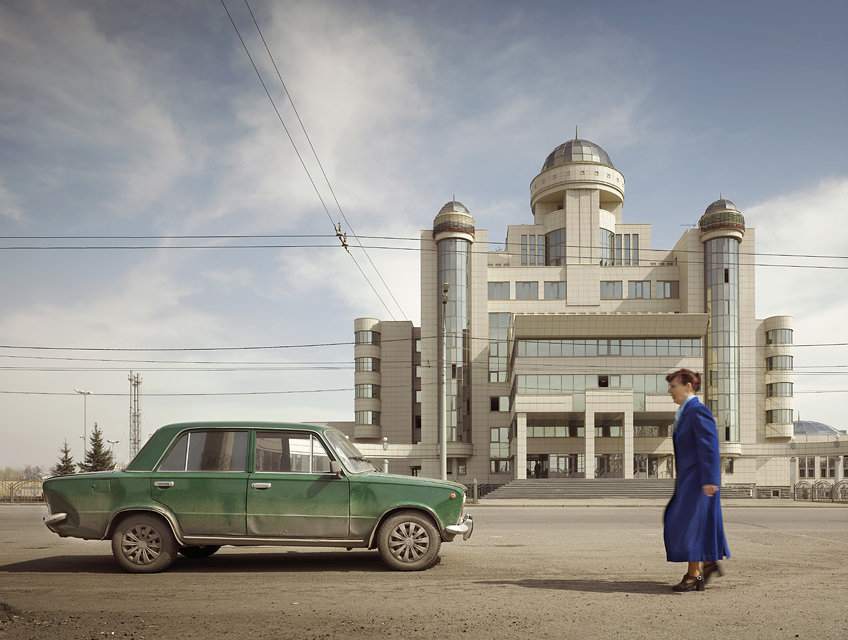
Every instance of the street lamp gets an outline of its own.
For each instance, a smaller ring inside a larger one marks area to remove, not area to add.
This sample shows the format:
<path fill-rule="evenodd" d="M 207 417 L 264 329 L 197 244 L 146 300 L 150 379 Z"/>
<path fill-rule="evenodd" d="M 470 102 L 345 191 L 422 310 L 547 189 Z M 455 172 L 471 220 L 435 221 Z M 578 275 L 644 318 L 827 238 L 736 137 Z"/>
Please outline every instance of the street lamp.
<path fill-rule="evenodd" d="M 87 397 L 92 392 L 74 388 L 74 391 L 78 394 L 82 395 L 84 399 L 84 420 L 83 427 L 84 425 L 83 440 L 83 460 L 85 459 L 85 455 L 87 446 Z"/>

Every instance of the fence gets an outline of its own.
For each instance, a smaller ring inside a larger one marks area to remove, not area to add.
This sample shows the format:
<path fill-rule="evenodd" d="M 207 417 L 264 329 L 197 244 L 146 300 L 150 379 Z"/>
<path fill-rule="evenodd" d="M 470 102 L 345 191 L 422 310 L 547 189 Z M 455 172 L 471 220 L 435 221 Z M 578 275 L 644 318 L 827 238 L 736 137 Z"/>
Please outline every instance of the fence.
<path fill-rule="evenodd" d="M 833 502 L 848 503 L 848 480 L 843 480 L 833 484 L 825 480 L 820 480 L 813 483 L 806 481 L 801 481 L 795 484 L 793 491 L 793 499 L 800 501 L 827 502 Z"/>
<path fill-rule="evenodd" d="M 42 498 L 42 482 L 34 480 L 14 481 L 5 480 L 0 482 L 0 502 L 41 502 Z"/>

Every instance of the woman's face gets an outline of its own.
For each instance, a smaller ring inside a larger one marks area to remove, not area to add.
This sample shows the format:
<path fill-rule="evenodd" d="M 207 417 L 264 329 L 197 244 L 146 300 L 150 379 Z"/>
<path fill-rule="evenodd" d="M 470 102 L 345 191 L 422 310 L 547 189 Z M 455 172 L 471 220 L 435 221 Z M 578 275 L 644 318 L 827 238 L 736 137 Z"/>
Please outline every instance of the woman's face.
<path fill-rule="evenodd" d="M 681 405 L 693 392 L 691 383 L 686 383 L 686 385 L 681 385 L 680 378 L 675 378 L 669 383 L 668 392 L 676 404 Z"/>

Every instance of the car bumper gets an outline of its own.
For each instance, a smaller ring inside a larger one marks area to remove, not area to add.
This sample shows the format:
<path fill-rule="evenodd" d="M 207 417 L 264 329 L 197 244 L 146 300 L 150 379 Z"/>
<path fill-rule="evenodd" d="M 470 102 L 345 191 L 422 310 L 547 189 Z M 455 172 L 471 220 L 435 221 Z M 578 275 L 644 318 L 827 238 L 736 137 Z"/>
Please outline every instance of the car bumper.
<path fill-rule="evenodd" d="M 465 514 L 459 524 L 447 526 L 446 529 L 452 536 L 462 535 L 464 541 L 471 537 L 473 530 L 473 520 L 471 514 Z"/>
<path fill-rule="evenodd" d="M 68 513 L 57 513 L 55 514 L 49 514 L 43 517 L 43 523 L 52 531 L 56 532 L 55 526 L 60 524 L 65 521 L 68 517 Z"/>

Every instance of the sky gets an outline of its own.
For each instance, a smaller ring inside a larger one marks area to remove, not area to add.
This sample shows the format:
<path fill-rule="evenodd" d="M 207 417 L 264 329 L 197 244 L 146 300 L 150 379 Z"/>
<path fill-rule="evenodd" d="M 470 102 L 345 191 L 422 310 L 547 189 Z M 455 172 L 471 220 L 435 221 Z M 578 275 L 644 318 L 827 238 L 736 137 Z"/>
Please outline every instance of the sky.
<path fill-rule="evenodd" d="M 603 146 L 627 181 L 624 222 L 651 223 L 654 249 L 670 248 L 720 196 L 733 200 L 757 235 L 757 318 L 791 314 L 795 320 L 795 408 L 802 418 L 848 427 L 848 347 L 843 329 L 848 310 L 848 232 L 844 223 L 848 203 L 848 4 L 838 1 L 783 2 L 598 2 L 392 1 L 148 0 L 144 2 L 1 0 L 0 13 L 0 466 L 54 465 L 65 439 L 80 461 L 84 434 L 96 421 L 120 461 L 129 455 L 129 371 L 141 375 L 141 438 L 170 421 L 218 419 L 313 421 L 353 420 L 353 319 L 359 317 L 420 321 L 418 234 L 453 197 L 464 204 L 493 241 L 503 241 L 508 224 L 530 224 L 529 187 L 550 151 L 576 134 Z M 340 221 L 352 251 L 348 254 L 333 233 Z"/>

